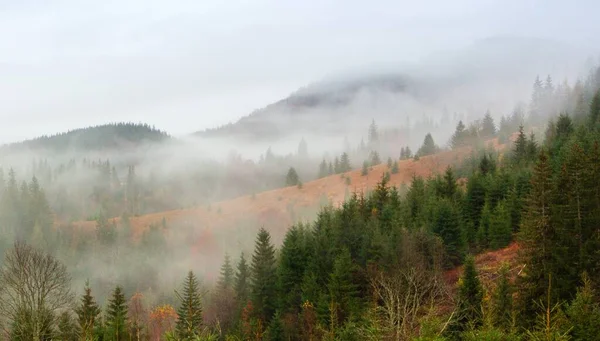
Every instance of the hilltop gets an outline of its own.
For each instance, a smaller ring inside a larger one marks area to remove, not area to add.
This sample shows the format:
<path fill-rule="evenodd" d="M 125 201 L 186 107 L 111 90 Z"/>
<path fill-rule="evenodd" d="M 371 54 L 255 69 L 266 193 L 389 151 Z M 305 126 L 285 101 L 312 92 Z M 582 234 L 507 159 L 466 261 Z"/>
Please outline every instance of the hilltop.
<path fill-rule="evenodd" d="M 112 123 L 103 125 L 94 126 L 72 130 L 65 132 L 52 135 L 42 136 L 33 139 L 15 143 L 8 144 L 1 147 L 2 152 L 10 152 L 27 150 L 40 151 L 60 152 L 79 151 L 93 151 L 125 149 L 138 146 L 150 142 L 162 142 L 171 138 L 168 134 L 147 124 L 139 123 Z"/>

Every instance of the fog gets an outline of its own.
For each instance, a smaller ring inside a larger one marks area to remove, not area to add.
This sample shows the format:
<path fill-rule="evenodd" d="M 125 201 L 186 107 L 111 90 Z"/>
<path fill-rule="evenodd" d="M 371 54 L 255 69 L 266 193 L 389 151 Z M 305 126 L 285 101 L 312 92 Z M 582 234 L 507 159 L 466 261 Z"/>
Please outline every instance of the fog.
<path fill-rule="evenodd" d="M 330 165 L 347 152 L 353 169 L 358 169 L 373 151 L 397 161 L 404 146 L 416 152 L 429 132 L 440 148 L 445 148 L 459 120 L 474 125 L 489 110 L 498 127 L 501 117 L 512 115 L 517 108 L 527 115 L 535 78 L 551 76 L 556 90 L 567 81 L 571 90 L 598 61 L 592 42 L 599 42 L 592 28 L 595 3 L 467 1 L 410 3 L 380 2 L 368 7 L 360 2 L 279 3 L 271 1 L 200 4 L 196 2 L 113 2 L 85 5 L 72 1 L 43 3 L 23 2 L 5 7 L 0 14 L 0 29 L 15 34 L 0 36 L 0 42 L 8 52 L 0 56 L 0 137 L 6 143 L 112 122 L 144 122 L 165 133 L 138 126 L 128 134 L 111 131 L 99 135 L 93 128 L 77 134 L 94 136 L 90 147 L 82 148 L 80 139 L 67 136 L 65 146 L 52 138 L 0 147 L 2 219 L 2 250 L 16 238 L 25 238 L 36 246 L 48 250 L 66 263 L 78 291 L 88 278 L 102 300 L 119 283 L 129 292 L 142 291 L 153 304 L 174 302 L 172 292 L 189 269 L 196 271 L 208 288 L 214 283 L 225 253 L 236 262 L 242 251 L 250 258 L 257 229 L 265 227 L 278 245 L 290 224 L 312 220 L 322 206 L 329 204 L 327 188 L 304 202 L 267 191 L 286 187 L 286 172 L 293 166 L 304 183 L 317 179 L 321 161 Z M 380 136 L 377 142 L 369 141 L 369 128 L 374 121 Z M 28 197 L 44 196 L 48 207 Z M 565 26 L 563 17 L 581 16 Z M 38 180 L 43 196 L 35 187 Z"/>

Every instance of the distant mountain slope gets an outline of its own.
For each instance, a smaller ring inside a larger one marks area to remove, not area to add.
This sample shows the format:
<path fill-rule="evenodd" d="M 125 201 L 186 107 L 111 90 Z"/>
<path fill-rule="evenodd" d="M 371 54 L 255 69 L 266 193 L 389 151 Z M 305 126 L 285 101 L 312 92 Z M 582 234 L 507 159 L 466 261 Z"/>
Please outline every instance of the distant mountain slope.
<path fill-rule="evenodd" d="M 389 66 L 375 70 L 357 70 L 312 84 L 296 91 L 286 98 L 255 111 L 236 122 L 214 129 L 205 130 L 194 134 L 203 137 L 234 137 L 254 139 L 273 139 L 299 132 L 333 134 L 338 133 L 345 134 L 359 123 L 370 122 L 374 117 L 379 122 L 404 123 L 409 116 L 413 122 L 424 116 L 439 118 L 444 111 L 478 117 L 489 108 L 494 114 L 507 113 L 517 101 L 528 99 L 533 81 L 538 73 L 543 79 L 549 74 L 556 78 L 555 83 L 572 74 L 578 65 L 583 63 L 585 52 L 556 41 L 534 38 L 503 36 L 480 40 L 466 48 L 453 51 L 440 51 L 412 66 Z"/>
<path fill-rule="evenodd" d="M 48 136 L 43 136 L 33 139 L 1 146 L 0 150 L 7 152 L 23 150 L 42 151 L 53 151 L 57 152 L 70 151 L 96 151 L 116 149 L 134 147 L 149 142 L 161 142 L 170 139 L 170 136 L 164 132 L 146 124 L 124 123 L 113 123 L 109 124 L 77 129 L 66 132 Z"/>

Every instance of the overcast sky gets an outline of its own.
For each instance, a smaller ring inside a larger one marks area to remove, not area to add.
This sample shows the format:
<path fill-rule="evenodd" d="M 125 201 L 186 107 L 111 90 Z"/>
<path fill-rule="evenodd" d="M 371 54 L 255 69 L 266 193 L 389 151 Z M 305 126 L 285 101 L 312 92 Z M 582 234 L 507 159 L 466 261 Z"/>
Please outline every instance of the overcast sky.
<path fill-rule="evenodd" d="M 176 136 L 227 123 L 281 98 L 305 84 L 335 72 L 370 65 L 414 61 L 435 51 L 466 46 L 475 40 L 495 35 L 514 34 L 557 39 L 585 46 L 600 44 L 599 4 L 592 0 L 475 0 L 431 1 L 285 0 L 192 0 L 188 1 L 140 0 L 97 1 L 77 0 L 0 0 L 0 142 L 14 141 L 91 125 L 119 121 L 142 121 L 156 126 Z"/>

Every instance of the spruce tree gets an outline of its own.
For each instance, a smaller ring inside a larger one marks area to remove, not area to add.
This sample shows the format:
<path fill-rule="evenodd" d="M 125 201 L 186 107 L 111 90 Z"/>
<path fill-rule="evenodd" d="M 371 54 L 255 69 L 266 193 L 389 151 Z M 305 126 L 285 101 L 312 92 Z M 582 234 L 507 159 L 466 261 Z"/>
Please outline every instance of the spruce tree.
<path fill-rule="evenodd" d="M 453 149 L 459 148 L 460 147 L 466 145 L 467 135 L 466 128 L 461 119 L 458 124 L 456 128 L 455 132 L 451 138 L 451 140 L 450 144 Z"/>
<path fill-rule="evenodd" d="M 463 331 L 472 328 L 476 328 L 482 325 L 482 313 L 483 291 L 476 268 L 474 258 L 471 256 L 467 256 L 464 265 L 464 271 L 460 279 L 458 291 L 458 296 L 457 321 L 459 331 Z"/>
<path fill-rule="evenodd" d="M 453 170 L 449 165 L 446 169 L 443 180 L 443 184 L 441 193 L 443 197 L 447 198 L 448 199 L 453 199 L 455 194 L 457 191 L 456 179 Z"/>
<path fill-rule="evenodd" d="M 519 300 L 521 317 L 520 321 L 527 323 L 526 318 L 532 318 L 536 315 L 534 303 L 547 296 L 547 288 L 552 287 L 549 283 L 549 278 L 555 275 L 554 252 L 554 244 L 555 228 L 551 221 L 551 203 L 554 196 L 554 187 L 552 181 L 552 172 L 547 154 L 542 151 L 534 168 L 531 183 L 531 189 L 528 197 L 526 210 L 521 224 L 521 228 L 518 236 L 520 245 L 520 260 L 525 266 L 523 270 L 524 276 L 519 277 L 521 281 Z"/>
<path fill-rule="evenodd" d="M 513 162 L 517 164 L 525 161 L 527 153 L 527 139 L 524 130 L 523 125 L 519 125 L 519 131 L 517 139 L 514 144 L 513 155 Z"/>
<path fill-rule="evenodd" d="M 368 161 L 364 161 L 363 163 L 362 172 L 361 170 L 361 175 L 364 176 L 368 175 L 369 169 L 369 163 Z"/>
<path fill-rule="evenodd" d="M 274 314 L 277 297 L 276 293 L 277 283 L 275 257 L 275 250 L 270 240 L 270 234 L 262 227 L 259 231 L 256 242 L 250 270 L 251 296 L 255 317 L 267 324 Z"/>
<path fill-rule="evenodd" d="M 433 139 L 431 134 L 429 132 L 425 137 L 423 144 L 420 148 L 417 154 L 420 157 L 433 154 L 437 152 L 438 148 Z"/>
<path fill-rule="evenodd" d="M 301 226 L 292 226 L 286 234 L 280 253 L 278 271 L 278 288 L 280 300 L 279 308 L 281 312 L 285 313 L 289 312 L 298 313 L 300 308 L 302 291 L 301 286 L 304 274 L 308 261 L 308 251 L 305 246 L 305 233 Z"/>
<path fill-rule="evenodd" d="M 381 160 L 378 152 L 376 151 L 371 151 L 370 156 L 370 164 L 371 166 L 375 166 L 381 164 Z"/>
<path fill-rule="evenodd" d="M 221 267 L 220 276 L 217 283 L 217 288 L 223 290 L 228 289 L 233 287 L 234 283 L 234 270 L 231 264 L 230 257 L 226 253 L 223 265 Z"/>
<path fill-rule="evenodd" d="M 328 175 L 327 164 L 325 160 L 326 159 L 323 159 L 319 167 L 318 178 L 322 178 L 327 176 Z"/>
<path fill-rule="evenodd" d="M 269 341 L 285 341 L 284 328 L 279 311 L 276 311 L 266 331 L 264 336 L 264 340 Z"/>
<path fill-rule="evenodd" d="M 499 328 L 504 331 L 508 331 L 512 327 L 513 289 L 509 279 L 509 269 L 510 271 L 509 264 L 505 263 L 500 267 L 499 276 L 496 281 L 496 287 L 491 298 L 492 302 L 492 323 L 494 327 Z"/>
<path fill-rule="evenodd" d="M 573 340 L 581 341 L 594 340 L 598 339 L 598 333 L 600 330 L 600 306 L 596 294 L 588 277 L 584 273 L 583 280 L 583 286 L 577 289 L 577 293 L 575 298 L 567 308 L 566 313 L 573 327 L 571 334 L 573 336 Z"/>
<path fill-rule="evenodd" d="M 349 155 L 345 152 L 343 153 L 342 154 L 340 160 L 340 172 L 342 173 L 350 171 L 352 168 L 351 163 L 350 165 Z"/>
<path fill-rule="evenodd" d="M 64 341 L 78 341 L 78 335 L 75 324 L 71 315 L 69 311 L 65 311 L 60 314 L 58 321 L 57 335 L 57 340 Z"/>
<path fill-rule="evenodd" d="M 489 111 L 490 110 L 488 110 L 485 115 L 482 123 L 481 136 L 484 138 L 489 138 L 495 136 L 496 132 L 496 127 L 494 123 L 494 121 Z"/>
<path fill-rule="evenodd" d="M 398 174 L 399 172 L 399 165 L 397 160 L 394 160 L 394 161 L 391 168 L 391 173 L 394 174 Z"/>
<path fill-rule="evenodd" d="M 492 212 L 489 224 L 489 230 L 488 234 L 489 246 L 493 250 L 505 247 L 510 243 L 512 234 L 512 230 L 511 226 L 509 213 L 504 202 L 499 202 Z"/>
<path fill-rule="evenodd" d="M 534 133 L 532 132 L 530 135 L 529 139 L 527 140 L 526 149 L 526 155 L 527 159 L 535 159 L 535 156 L 536 158 L 538 152 L 538 148 Z"/>
<path fill-rule="evenodd" d="M 595 127 L 598 122 L 599 122 L 600 118 L 600 88 L 595 94 L 592 99 L 590 107 L 590 116 L 589 120 L 591 125 L 591 127 Z"/>
<path fill-rule="evenodd" d="M 481 211 L 481 215 L 478 229 L 477 230 L 477 243 L 480 249 L 485 249 L 489 247 L 489 239 L 490 227 L 492 218 L 492 214 L 489 202 L 487 199 Z"/>
<path fill-rule="evenodd" d="M 293 167 L 290 167 L 286 176 L 286 186 L 294 186 L 298 184 L 300 180 L 299 181 L 299 177 L 296 171 Z"/>
<path fill-rule="evenodd" d="M 234 282 L 234 286 L 237 302 L 243 307 L 246 305 L 249 298 L 249 269 L 243 251 L 240 256 L 240 259 L 237 265 Z"/>
<path fill-rule="evenodd" d="M 379 135 L 377 126 L 374 119 L 373 119 L 371 124 L 369 128 L 368 137 L 368 142 L 371 147 L 379 142 Z"/>
<path fill-rule="evenodd" d="M 105 316 L 105 340 L 115 341 L 128 340 L 129 336 L 127 332 L 127 302 L 120 286 L 117 286 L 113 292 L 108 304 Z"/>
<path fill-rule="evenodd" d="M 181 295 L 177 294 L 181 302 L 177 312 L 178 317 L 175 330 L 179 340 L 191 340 L 196 336 L 200 335 L 203 323 L 203 313 L 199 283 L 196 277 L 192 271 L 189 271 L 183 284 L 183 294 Z"/>
<path fill-rule="evenodd" d="M 329 303 L 331 315 L 337 317 L 337 321 L 332 321 L 333 323 L 341 325 L 349 317 L 354 313 L 358 311 L 359 306 L 358 297 L 359 294 L 358 289 L 353 282 L 353 264 L 349 250 L 347 248 L 343 248 L 334 261 L 333 270 L 330 275 L 327 287 L 330 301 Z"/>
<path fill-rule="evenodd" d="M 87 280 L 84 289 L 84 294 L 81 298 L 81 304 L 75 309 L 79 330 L 79 334 L 83 340 L 88 340 L 93 339 L 94 332 L 100 316 L 101 310 L 91 293 L 91 289 Z"/>
<path fill-rule="evenodd" d="M 449 265 L 453 266 L 458 264 L 462 261 L 464 249 L 464 242 L 461 227 L 460 217 L 454 205 L 447 199 L 441 199 L 438 202 L 434 220 L 433 223 L 433 232 L 439 236 L 440 236 L 444 243 L 448 257 Z"/>

